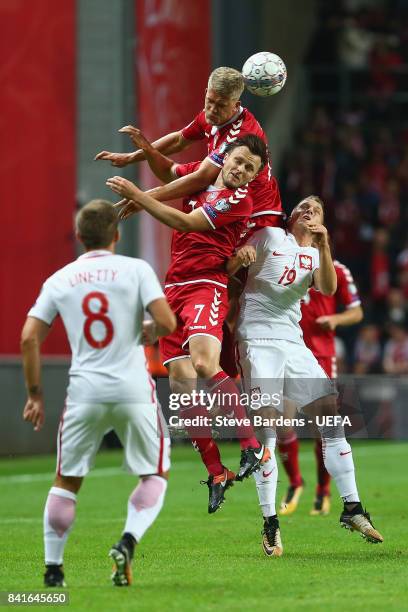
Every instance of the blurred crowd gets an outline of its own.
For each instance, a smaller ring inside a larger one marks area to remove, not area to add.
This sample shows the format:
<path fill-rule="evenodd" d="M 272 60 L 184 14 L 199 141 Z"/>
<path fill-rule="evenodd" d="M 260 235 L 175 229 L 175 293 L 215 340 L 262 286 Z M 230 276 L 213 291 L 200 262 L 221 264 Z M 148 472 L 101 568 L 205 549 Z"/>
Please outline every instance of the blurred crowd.
<path fill-rule="evenodd" d="M 308 57 L 310 108 L 297 132 L 291 148 L 286 154 L 280 178 L 282 198 L 288 211 L 305 195 L 316 193 L 323 198 L 335 257 L 350 268 L 360 290 L 365 316 L 361 326 L 340 333 L 338 351 L 343 370 L 360 374 L 385 372 L 395 374 L 408 374 L 408 162 L 408 9 L 408 0 L 346 0 L 342 2 L 321 2 L 320 18 Z"/>

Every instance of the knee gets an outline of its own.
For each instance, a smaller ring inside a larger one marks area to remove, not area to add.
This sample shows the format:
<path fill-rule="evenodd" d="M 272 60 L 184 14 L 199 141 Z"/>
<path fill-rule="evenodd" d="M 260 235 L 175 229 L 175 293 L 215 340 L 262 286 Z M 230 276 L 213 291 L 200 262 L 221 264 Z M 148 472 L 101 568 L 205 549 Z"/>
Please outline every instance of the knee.
<path fill-rule="evenodd" d="M 76 501 L 73 499 L 54 493 L 52 488 L 47 499 L 46 508 L 45 512 L 46 512 L 47 521 L 51 528 L 56 532 L 59 537 L 62 537 L 70 528 L 75 519 Z"/>
<path fill-rule="evenodd" d="M 167 483 L 166 479 L 162 478 L 161 475 L 150 475 L 141 477 L 141 480 L 136 488 L 130 496 L 129 501 L 139 512 L 154 507 L 160 500 L 166 491 Z"/>
<path fill-rule="evenodd" d="M 181 393 L 185 392 L 186 388 L 185 381 L 179 379 L 172 376 L 169 376 L 169 383 L 171 392 L 174 393 L 181 394 Z"/>
<path fill-rule="evenodd" d="M 199 354 L 199 355 L 193 357 L 192 362 L 193 366 L 198 378 L 204 379 L 208 379 L 213 377 L 219 370 L 220 372 L 219 359 L 217 358 L 212 358 L 211 356 Z"/>
<path fill-rule="evenodd" d="M 276 428 L 277 433 L 277 437 L 280 443 L 281 442 L 288 441 L 292 439 L 296 436 L 294 429 L 291 427 L 280 426 Z"/>
<path fill-rule="evenodd" d="M 337 443 L 339 439 L 345 439 L 345 433 L 344 428 L 342 424 L 336 425 L 323 425 L 318 427 L 319 432 L 322 439 L 326 445 L 332 445 Z"/>
<path fill-rule="evenodd" d="M 165 480 L 166 481 L 168 481 L 169 477 L 169 471 L 170 470 L 166 471 L 155 474 L 156 477 L 159 477 Z"/>
<path fill-rule="evenodd" d="M 198 360 L 195 365 L 195 369 L 198 377 L 202 379 L 206 379 L 210 377 L 211 375 L 211 371 L 206 364 L 202 361 Z"/>
<path fill-rule="evenodd" d="M 198 377 L 204 379 L 208 378 L 212 376 L 212 369 L 208 362 L 203 357 L 199 356 L 193 361 L 193 365 Z"/>
<path fill-rule="evenodd" d="M 338 416 L 338 408 L 336 398 L 334 395 L 329 395 L 317 400 L 314 404 L 314 409 L 313 411 L 316 416 L 320 416 L 324 417 L 331 416 Z"/>

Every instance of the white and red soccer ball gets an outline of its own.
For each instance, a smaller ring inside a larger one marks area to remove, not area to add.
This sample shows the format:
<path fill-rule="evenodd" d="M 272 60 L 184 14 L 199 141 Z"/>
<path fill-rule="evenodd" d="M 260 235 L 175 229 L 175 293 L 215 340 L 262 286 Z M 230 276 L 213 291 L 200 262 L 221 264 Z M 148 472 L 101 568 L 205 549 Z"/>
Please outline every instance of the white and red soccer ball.
<path fill-rule="evenodd" d="M 258 96 L 265 97 L 273 95 L 279 92 L 283 87 L 286 81 L 287 75 L 286 67 L 282 59 L 277 55 L 271 52 L 263 51 L 255 54 L 249 57 L 244 64 L 242 69 L 242 73 L 246 87 L 250 92 Z"/>

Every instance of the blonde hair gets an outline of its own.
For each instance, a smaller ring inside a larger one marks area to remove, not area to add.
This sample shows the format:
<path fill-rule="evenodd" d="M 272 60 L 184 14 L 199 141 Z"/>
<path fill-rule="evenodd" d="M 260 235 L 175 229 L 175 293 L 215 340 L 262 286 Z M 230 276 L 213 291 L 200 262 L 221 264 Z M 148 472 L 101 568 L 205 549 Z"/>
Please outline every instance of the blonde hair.
<path fill-rule="evenodd" d="M 110 202 L 100 199 L 94 199 L 87 203 L 78 213 L 76 217 L 76 230 L 82 242 L 87 249 L 94 249 L 103 248 L 109 246 L 114 239 L 118 226 L 118 218 L 114 208 Z"/>
<path fill-rule="evenodd" d="M 302 201 L 309 200 L 311 199 L 315 201 L 320 204 L 323 210 L 324 210 L 324 203 L 322 199 L 319 196 L 315 195 L 311 194 L 313 195 L 306 196 Z"/>
<path fill-rule="evenodd" d="M 324 222 L 325 212 L 325 206 L 323 201 L 319 196 L 315 195 L 310 195 L 303 198 L 295 205 L 291 212 L 291 216 L 296 209 L 299 205 L 306 201 L 312 200 L 316 202 L 321 206 L 322 210 L 322 219 Z"/>
<path fill-rule="evenodd" d="M 208 82 L 208 89 L 212 89 L 221 96 L 236 100 L 238 101 L 244 89 L 244 83 L 242 75 L 238 70 L 228 67 L 217 67 L 210 75 Z"/>

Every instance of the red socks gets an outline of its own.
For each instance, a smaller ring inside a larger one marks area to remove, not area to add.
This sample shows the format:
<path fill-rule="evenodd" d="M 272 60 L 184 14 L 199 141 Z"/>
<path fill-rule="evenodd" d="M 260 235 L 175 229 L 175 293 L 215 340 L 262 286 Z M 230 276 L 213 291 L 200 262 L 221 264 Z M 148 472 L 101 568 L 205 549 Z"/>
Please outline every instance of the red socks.
<path fill-rule="evenodd" d="M 239 397 L 240 392 L 236 384 L 224 371 L 220 371 L 207 382 L 208 392 L 215 394 L 219 392 L 221 394 L 228 394 L 228 404 L 220 406 L 224 415 L 240 420 L 249 419 L 245 407 L 241 405 Z M 236 434 L 242 450 L 250 447 L 258 449 L 260 445 L 255 436 L 252 425 L 236 424 Z"/>
<path fill-rule="evenodd" d="M 214 394 L 227 394 L 228 402 L 220 406 L 225 416 L 229 416 L 237 420 L 241 420 L 241 424 L 236 424 L 235 430 L 242 450 L 250 447 L 258 449 L 260 445 L 255 436 L 252 425 L 245 425 L 243 420 L 248 419 L 245 407 L 240 403 L 240 392 L 236 384 L 225 372 L 221 371 L 208 381 L 207 386 L 207 392 Z M 205 418 L 209 418 L 209 413 L 205 406 L 190 406 L 182 412 L 183 418 L 188 418 L 201 417 L 201 424 L 194 426 L 185 427 L 195 447 L 200 453 L 203 461 L 210 475 L 218 475 L 222 473 L 224 468 L 222 464 L 218 447 L 212 437 L 212 433 L 210 425 L 205 425 Z"/>
<path fill-rule="evenodd" d="M 299 443 L 295 433 L 290 438 L 282 440 L 278 440 L 278 447 L 280 456 L 285 470 L 289 478 L 291 486 L 300 486 L 302 482 L 298 459 L 298 455 Z M 322 442 L 320 438 L 315 441 L 315 446 L 314 450 L 317 464 L 317 482 L 316 495 L 330 495 L 330 476 L 327 471 L 324 464 L 322 449 Z"/>
<path fill-rule="evenodd" d="M 285 470 L 290 482 L 290 486 L 297 487 L 302 485 L 302 477 L 300 471 L 298 457 L 299 443 L 296 435 L 294 432 L 293 435 L 286 439 L 278 439 L 278 448 L 280 457 Z"/>
<path fill-rule="evenodd" d="M 322 439 L 315 439 L 315 446 L 314 450 L 317 464 L 317 478 L 318 482 L 316 490 L 316 495 L 330 495 L 330 476 L 325 467 L 324 462 L 322 448 Z"/>
<path fill-rule="evenodd" d="M 222 473 L 224 468 L 222 464 L 218 447 L 212 438 L 211 426 L 199 425 L 195 426 L 185 427 L 195 448 L 200 452 L 202 460 L 206 467 L 210 475 L 218 475 Z M 209 416 L 208 410 L 202 406 L 191 406 L 182 412 L 183 418 L 205 417 L 208 418 Z"/>

